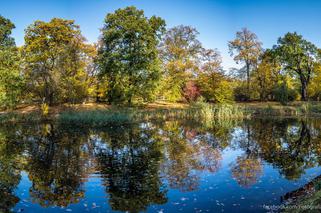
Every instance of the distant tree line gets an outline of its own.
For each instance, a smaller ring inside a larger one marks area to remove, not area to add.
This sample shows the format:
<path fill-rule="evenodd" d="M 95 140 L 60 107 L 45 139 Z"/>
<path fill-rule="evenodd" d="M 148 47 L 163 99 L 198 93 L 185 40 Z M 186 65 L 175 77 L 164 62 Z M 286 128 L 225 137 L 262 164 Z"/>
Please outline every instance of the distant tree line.
<path fill-rule="evenodd" d="M 54 18 L 50 22 L 36 21 L 25 29 L 25 42 L 23 46 L 17 47 L 11 34 L 15 26 L 10 20 L 0 16 L 0 108 L 14 108 L 21 103 L 38 103 L 50 105 L 65 103 L 80 103 L 91 99 L 112 104 L 129 104 L 155 101 L 159 100 L 192 102 L 201 99 L 205 101 L 219 103 L 227 102 L 256 100 L 265 101 L 278 101 L 285 103 L 296 100 L 319 100 L 321 96 L 321 66 L 320 49 L 297 33 L 289 33 L 279 38 L 276 45 L 269 49 L 263 49 L 262 44 L 256 35 L 245 28 L 236 33 L 236 38 L 228 43 L 229 50 L 235 61 L 244 67 L 240 69 L 223 70 L 221 55 L 217 49 L 205 49 L 198 39 L 199 33 L 194 27 L 180 25 L 167 30 L 164 19 L 155 16 L 146 17 L 143 10 L 139 10 L 134 7 L 127 7 L 106 15 L 99 41 L 94 44 L 88 44 L 81 33 L 80 28 L 73 20 Z"/>

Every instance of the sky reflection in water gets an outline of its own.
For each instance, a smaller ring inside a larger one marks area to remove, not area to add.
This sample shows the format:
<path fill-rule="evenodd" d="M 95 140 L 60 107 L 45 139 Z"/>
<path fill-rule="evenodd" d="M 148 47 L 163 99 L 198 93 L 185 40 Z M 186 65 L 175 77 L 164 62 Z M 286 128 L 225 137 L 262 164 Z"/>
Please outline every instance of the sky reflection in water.
<path fill-rule="evenodd" d="M 141 211 L 160 212 L 216 212 L 221 211 L 266 212 L 262 205 L 281 205 L 283 195 L 299 188 L 321 174 L 319 166 L 321 159 L 321 120 L 270 119 L 255 119 L 250 121 L 236 122 L 222 122 L 209 125 L 186 121 L 172 121 L 137 124 L 129 126 L 103 128 L 99 129 L 65 127 L 55 123 L 6 126 L 0 127 L 0 210 L 6 210 L 30 212 L 82 212 L 86 211 L 97 212 L 120 211 L 137 212 Z"/>

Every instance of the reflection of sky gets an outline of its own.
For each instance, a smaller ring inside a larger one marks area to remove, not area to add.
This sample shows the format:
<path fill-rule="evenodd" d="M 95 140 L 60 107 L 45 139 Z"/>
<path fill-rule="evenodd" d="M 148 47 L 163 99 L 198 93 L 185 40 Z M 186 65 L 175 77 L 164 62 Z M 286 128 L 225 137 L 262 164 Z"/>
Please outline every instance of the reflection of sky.
<path fill-rule="evenodd" d="M 79 157 L 79 169 L 81 177 L 81 188 L 85 193 L 84 197 L 77 203 L 64 208 L 53 206 L 43 209 L 38 203 L 34 203 L 29 194 L 32 184 L 26 172 L 21 172 L 21 180 L 15 191 L 15 195 L 19 197 L 21 201 L 13 208 L 17 212 L 21 211 L 28 212 L 81 212 L 86 210 L 94 212 L 101 212 L 112 211 L 109 203 L 110 195 L 106 192 L 110 188 L 102 184 L 116 183 L 111 190 L 115 195 L 132 195 L 136 192 L 141 199 L 148 197 L 154 192 L 148 191 L 139 191 L 141 185 L 137 178 L 143 175 L 142 182 L 150 184 L 149 180 L 155 180 L 158 188 L 158 176 L 163 184 L 160 190 L 166 194 L 168 202 L 163 205 L 152 205 L 147 207 L 149 212 L 175 212 L 179 210 L 183 212 L 189 212 L 198 210 L 214 212 L 219 212 L 223 209 L 227 212 L 238 210 L 239 212 L 253 210 L 253 212 L 265 212 L 261 205 L 279 205 L 281 196 L 301 187 L 320 174 L 320 167 L 308 169 L 300 168 L 303 173 L 297 180 L 291 181 L 280 175 L 280 170 L 291 176 L 291 158 L 279 159 L 283 157 L 273 152 L 261 153 L 263 149 L 267 151 L 268 140 L 273 148 L 279 138 L 284 152 L 288 151 L 285 144 L 291 142 L 291 148 L 300 153 L 300 148 L 312 145 L 309 153 L 301 152 L 294 163 L 306 163 L 317 159 L 308 154 L 318 154 L 315 147 L 319 133 L 315 133 L 309 144 L 301 143 L 297 144 L 288 137 L 290 133 L 295 138 L 304 136 L 300 130 L 304 129 L 300 122 L 285 120 L 279 123 L 272 120 L 266 123 L 267 129 L 272 135 L 274 130 L 279 133 L 274 135 L 276 141 L 271 140 L 263 130 L 265 120 L 256 120 L 242 123 L 235 128 L 229 127 L 210 129 L 199 128 L 193 123 L 189 124 L 174 121 L 172 128 L 170 122 L 166 123 L 167 127 L 148 124 L 149 125 L 132 126 L 133 129 L 123 129 L 118 134 L 136 133 L 131 137 L 121 137 L 106 130 L 94 130 L 86 135 L 79 135 L 81 143 L 75 143 L 72 150 L 80 149 L 84 151 Z M 46 172 L 54 170 L 55 166 L 65 165 L 57 159 L 62 156 L 60 152 L 73 156 L 72 152 L 65 152 L 69 147 L 62 143 L 60 148 L 56 150 L 53 167 Z M 35 183 L 43 178 L 40 170 L 29 170 L 39 172 L 39 176 L 33 172 Z M 135 186 L 121 185 L 122 181 L 135 180 Z M 264 156 L 271 161 L 274 161 L 274 166 L 259 158 L 259 156 Z M 25 160 L 27 168 L 35 166 L 33 161 Z M 56 183 L 67 183 L 54 176 L 48 176 L 55 179 Z M 312 126 L 319 129 L 319 123 L 315 124 L 307 123 L 306 127 Z M 253 131 L 248 142 L 247 130 Z M 154 156 L 159 152 L 164 156 L 160 158 Z M 105 152 L 109 155 L 101 158 L 100 154 Z M 140 141 L 142 136 L 152 139 Z M 56 137 L 56 145 L 59 145 L 59 137 Z M 115 166 L 116 170 L 110 169 L 111 164 Z M 25 137 L 29 138 L 30 131 L 26 133 Z M 226 138 L 230 139 L 229 143 L 224 143 Z M 301 162 L 301 157 L 305 158 L 306 162 Z M 150 200 L 143 200 L 147 203 L 154 202 Z M 140 171 L 132 169 L 141 167 Z M 257 145 L 254 140 L 261 141 Z M 85 157 L 89 152 L 93 155 Z M 118 203 L 114 203 L 116 207 L 120 207 Z M 287 142 L 281 138 L 288 138 Z M 154 175 L 155 169 L 159 173 Z M 56 184 L 54 189 L 60 188 Z M 224 134 L 230 134 L 227 138 Z M 150 141 L 158 141 L 154 144 Z M 105 173 L 104 177 L 99 173 Z M 145 155 L 149 158 L 140 157 Z M 67 135 L 63 134 L 65 140 Z M 290 161 L 285 163 L 284 159 Z M 140 164 L 147 167 L 142 168 Z M 93 173 L 87 175 L 85 172 Z M 69 170 L 74 172 L 79 170 Z M 36 156 L 35 161 L 39 160 Z"/>
<path fill-rule="evenodd" d="M 200 176 L 198 191 L 182 192 L 177 189 L 170 189 L 167 194 L 168 199 L 168 203 L 161 206 L 153 205 L 148 208 L 148 212 L 177 212 L 178 209 L 183 212 L 199 210 L 214 212 L 221 211 L 223 208 L 225 212 L 235 211 L 235 207 L 240 211 L 247 211 L 252 210 L 256 212 L 266 212 L 259 205 L 276 205 L 280 204 L 280 198 L 288 192 L 299 188 L 312 179 L 319 175 L 320 168 L 316 168 L 308 169 L 304 175 L 296 181 L 290 181 L 280 176 L 279 171 L 269 164 L 263 162 L 263 173 L 258 182 L 251 186 L 246 188 L 239 185 L 232 177 L 231 170 L 231 166 L 238 156 L 242 155 L 243 151 L 227 148 L 222 153 L 222 161 L 220 169 L 216 173 L 193 171 L 191 172 Z M 105 191 L 105 186 L 103 186 L 102 177 L 98 174 L 92 174 L 86 180 L 84 185 L 85 197 L 77 204 L 73 204 L 65 208 L 55 207 L 50 207 L 44 210 L 47 212 L 81 212 L 87 210 L 93 212 L 106 212 L 111 211 L 108 201 L 108 196 Z M 22 209 L 26 212 L 45 212 L 38 204 L 32 204 L 28 193 L 32 183 L 30 182 L 26 173 L 22 171 L 22 178 L 16 192 L 20 199 L 14 210 L 18 211 Z M 163 183 L 168 186 L 168 182 L 164 179 Z"/>

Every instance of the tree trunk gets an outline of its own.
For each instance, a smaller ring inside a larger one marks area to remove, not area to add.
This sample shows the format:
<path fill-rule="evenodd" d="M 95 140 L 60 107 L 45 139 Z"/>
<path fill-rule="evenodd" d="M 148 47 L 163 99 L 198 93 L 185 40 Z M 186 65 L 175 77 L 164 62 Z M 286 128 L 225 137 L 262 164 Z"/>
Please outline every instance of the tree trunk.
<path fill-rule="evenodd" d="M 128 106 L 131 106 L 132 100 L 132 96 L 130 96 L 127 101 L 128 102 Z"/>
<path fill-rule="evenodd" d="M 301 77 L 301 101 L 307 101 L 307 82 L 303 79 Z"/>
<path fill-rule="evenodd" d="M 99 94 L 100 96 L 99 91 L 99 84 L 97 84 L 96 87 L 96 94 L 95 92 L 96 96 L 96 103 L 99 103 L 100 101 L 100 99 Z"/>
<path fill-rule="evenodd" d="M 248 62 L 246 62 L 246 82 L 247 86 L 246 84 L 247 94 L 247 98 L 249 101 L 251 96 L 250 93 L 250 63 Z"/>
<path fill-rule="evenodd" d="M 53 106 L 54 104 L 54 93 L 51 92 L 49 95 L 48 100 L 48 104 L 49 106 Z"/>
<path fill-rule="evenodd" d="M 246 63 L 246 67 L 247 77 L 247 89 L 248 95 L 250 98 L 250 65 L 247 61 Z"/>

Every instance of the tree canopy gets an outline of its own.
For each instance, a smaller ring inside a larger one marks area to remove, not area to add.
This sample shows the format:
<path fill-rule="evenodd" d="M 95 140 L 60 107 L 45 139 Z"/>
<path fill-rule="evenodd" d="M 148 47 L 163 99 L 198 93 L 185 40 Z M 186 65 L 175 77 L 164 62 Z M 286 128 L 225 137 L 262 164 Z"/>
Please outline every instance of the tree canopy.
<path fill-rule="evenodd" d="M 0 48 L 9 47 L 10 47 L 15 45 L 14 38 L 11 37 L 12 30 L 16 27 L 15 26 L 9 19 L 7 19 L 0 15 Z"/>
<path fill-rule="evenodd" d="M 134 7 L 128 7 L 126 8 L 117 10 L 113 13 L 108 14 L 105 19 L 105 23 L 103 28 L 98 55 L 98 61 L 100 69 L 100 76 L 106 76 L 108 80 L 108 102 L 112 103 L 123 102 L 131 103 L 134 98 L 148 99 L 152 98 L 155 93 L 160 76 L 160 62 L 158 56 L 158 51 L 157 47 L 165 26 L 165 21 L 159 17 L 153 16 L 150 18 L 145 17 L 143 10 L 139 10 Z"/>
<path fill-rule="evenodd" d="M 165 98 L 171 101 L 175 101 L 179 100 L 183 97 L 183 93 L 186 82 L 188 82 L 197 69 L 198 57 L 201 50 L 202 46 L 200 42 L 197 38 L 199 34 L 197 30 L 193 27 L 180 25 L 172 28 L 167 31 L 161 44 L 161 55 L 163 63 L 164 71 L 164 84 Z"/>
<path fill-rule="evenodd" d="M 50 105 L 68 100 L 75 102 L 79 101 L 86 97 L 86 85 L 87 75 L 84 62 L 86 55 L 86 49 L 85 40 L 80 31 L 79 26 L 75 24 L 73 20 L 66 20 L 58 18 L 53 18 L 50 22 L 36 21 L 26 29 L 25 44 L 23 48 L 23 52 L 25 59 L 25 74 L 28 81 L 28 89 L 32 92 L 33 96 L 39 98 L 42 102 Z M 77 95 L 79 97 L 73 97 Z"/>
<path fill-rule="evenodd" d="M 144 11 L 132 6 L 119 9 L 106 15 L 101 31 L 101 35 L 96 43 L 88 44 L 80 29 L 74 20 L 68 20 L 60 18 L 54 18 L 47 22 L 38 20 L 27 27 L 25 31 L 25 44 L 18 48 L 11 34 L 16 25 L 8 19 L 0 15 L 0 109 L 12 109 L 22 103 L 42 104 L 44 110 L 50 105 L 69 103 L 82 103 L 88 101 L 104 102 L 110 104 L 138 104 L 160 100 L 175 102 L 194 102 L 200 100 L 217 103 L 221 103 L 237 101 L 277 101 L 283 104 L 300 99 L 304 101 L 311 100 L 320 100 L 321 96 L 320 83 L 321 49 L 297 33 L 287 33 L 276 41 L 276 45 L 266 49 L 262 49 L 262 43 L 256 34 L 247 28 L 243 28 L 235 34 L 235 38 L 227 43 L 229 51 L 235 62 L 242 64 L 241 68 L 224 69 L 220 51 L 214 48 L 205 48 L 199 39 L 200 34 L 195 27 L 182 25 L 166 28 L 165 20 L 156 16 L 146 16 Z"/>
<path fill-rule="evenodd" d="M 250 31 L 246 28 L 244 28 L 240 31 L 236 32 L 236 38 L 228 43 L 229 49 L 232 57 L 234 55 L 234 59 L 237 63 L 241 62 L 245 63 L 245 67 L 247 83 L 247 89 L 248 97 L 250 94 L 250 76 L 251 68 L 255 67 L 257 65 L 259 56 L 262 52 L 262 44 L 258 39 L 257 35 Z"/>
<path fill-rule="evenodd" d="M 18 50 L 15 45 L 14 38 L 11 37 L 12 30 L 16 27 L 10 20 L 0 16 L 0 107 L 9 108 L 13 108 L 20 101 L 23 84 L 23 80 L 20 74 L 20 56 Z"/>
<path fill-rule="evenodd" d="M 307 88 L 309 84 L 314 71 L 316 65 L 320 60 L 320 53 L 318 49 L 315 45 L 310 42 L 306 40 L 300 35 L 295 32 L 293 33 L 287 33 L 285 36 L 278 39 L 278 44 L 273 47 L 276 52 L 281 63 L 283 69 L 289 72 L 293 75 L 297 75 L 300 81 L 301 85 L 301 100 L 306 101 L 308 97 L 307 96 Z"/>

